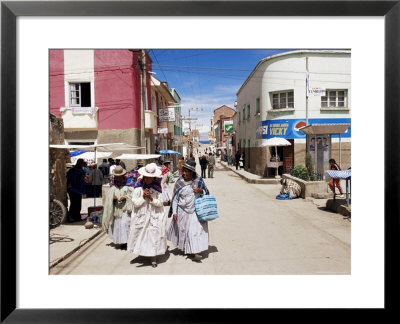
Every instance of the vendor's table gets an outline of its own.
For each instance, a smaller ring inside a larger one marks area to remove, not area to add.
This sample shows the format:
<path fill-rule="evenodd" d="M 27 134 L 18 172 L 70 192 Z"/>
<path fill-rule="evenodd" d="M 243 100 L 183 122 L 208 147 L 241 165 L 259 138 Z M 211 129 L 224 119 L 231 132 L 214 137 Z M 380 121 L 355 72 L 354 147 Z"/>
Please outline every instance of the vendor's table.
<path fill-rule="evenodd" d="M 278 174 L 278 170 L 279 166 L 283 166 L 283 162 L 277 161 L 269 161 L 271 162 L 267 162 L 267 167 L 270 168 L 275 168 L 275 177 L 278 178 L 279 178 Z"/>
<path fill-rule="evenodd" d="M 346 200 L 347 206 L 349 206 L 351 198 L 350 199 L 351 193 L 351 169 L 347 170 L 330 170 L 326 171 L 326 175 L 325 178 L 328 182 L 331 179 L 345 179 L 346 181 Z M 334 201 L 336 196 L 335 191 L 335 181 L 333 181 L 333 185 Z"/>

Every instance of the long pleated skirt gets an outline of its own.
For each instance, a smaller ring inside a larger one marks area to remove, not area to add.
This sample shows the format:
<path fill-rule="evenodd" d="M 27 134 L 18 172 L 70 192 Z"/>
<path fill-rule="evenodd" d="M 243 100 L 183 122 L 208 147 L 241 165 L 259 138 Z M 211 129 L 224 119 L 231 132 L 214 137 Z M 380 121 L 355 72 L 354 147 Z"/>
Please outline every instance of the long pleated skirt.
<path fill-rule="evenodd" d="M 196 212 L 188 213 L 178 208 L 178 218 L 177 222 L 172 219 L 170 225 L 167 238 L 175 246 L 179 249 L 183 251 L 187 254 L 199 253 L 208 249 L 209 242 L 208 227 L 208 222 L 200 223 L 197 218 Z"/>
<path fill-rule="evenodd" d="M 121 217 L 115 217 L 114 220 L 113 224 L 109 227 L 108 234 L 115 244 L 124 244 L 128 242 L 129 234 L 130 230 L 131 218 L 129 214 L 125 213 L 123 213 Z"/>
<path fill-rule="evenodd" d="M 163 187 L 162 190 L 162 199 L 164 202 L 169 201 L 173 200 L 172 199 L 172 195 L 170 191 L 169 187 Z"/>

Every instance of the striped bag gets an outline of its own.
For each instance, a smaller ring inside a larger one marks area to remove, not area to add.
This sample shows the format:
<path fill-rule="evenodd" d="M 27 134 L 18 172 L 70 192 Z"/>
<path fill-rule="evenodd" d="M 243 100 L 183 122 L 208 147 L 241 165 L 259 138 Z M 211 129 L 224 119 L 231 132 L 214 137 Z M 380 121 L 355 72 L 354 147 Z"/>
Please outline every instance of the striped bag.
<path fill-rule="evenodd" d="M 195 199 L 195 208 L 198 219 L 200 222 L 204 222 L 213 220 L 219 217 L 218 214 L 217 209 L 217 205 L 216 200 L 214 195 L 202 195 Z"/>

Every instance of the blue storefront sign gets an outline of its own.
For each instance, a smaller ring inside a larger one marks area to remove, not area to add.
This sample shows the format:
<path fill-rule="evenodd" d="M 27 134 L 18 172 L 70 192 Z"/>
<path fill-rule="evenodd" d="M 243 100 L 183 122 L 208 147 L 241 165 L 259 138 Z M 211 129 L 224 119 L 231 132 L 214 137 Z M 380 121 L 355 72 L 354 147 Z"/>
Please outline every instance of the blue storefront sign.
<path fill-rule="evenodd" d="M 281 137 L 287 139 L 305 139 L 307 136 L 298 130 L 306 125 L 305 119 L 278 119 L 276 120 L 267 120 L 257 123 L 256 138 L 259 139 L 267 139 L 275 137 Z M 316 118 L 314 119 L 309 119 L 308 122 L 309 125 L 314 124 L 340 124 L 347 123 L 351 124 L 351 118 Z M 340 135 L 343 138 L 351 138 L 351 125 L 346 132 Z M 331 137 L 338 137 L 338 135 L 334 135 Z"/>

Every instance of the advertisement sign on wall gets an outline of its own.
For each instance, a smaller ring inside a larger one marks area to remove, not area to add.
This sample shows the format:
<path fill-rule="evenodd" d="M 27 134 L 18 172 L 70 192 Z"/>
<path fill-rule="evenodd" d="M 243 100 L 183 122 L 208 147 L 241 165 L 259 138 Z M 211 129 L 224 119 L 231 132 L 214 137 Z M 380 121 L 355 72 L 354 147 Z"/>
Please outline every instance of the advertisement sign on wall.
<path fill-rule="evenodd" d="M 304 139 L 307 137 L 299 129 L 306 126 L 305 119 L 279 119 L 275 120 L 267 120 L 257 123 L 256 134 L 256 139 L 268 139 L 274 137 L 281 137 L 287 139 Z M 338 124 L 347 123 L 351 124 L 351 118 L 335 118 L 331 119 L 323 118 L 316 119 L 309 119 L 308 124 Z M 345 133 L 341 134 L 342 138 L 351 138 L 351 125 Z M 333 135 L 333 137 L 338 137 L 338 135 Z"/>
<path fill-rule="evenodd" d="M 168 128 L 158 128 L 158 134 L 164 134 L 168 133 Z"/>
<path fill-rule="evenodd" d="M 165 108 L 159 110 L 159 121 L 162 122 L 166 122 L 175 121 L 175 108 Z"/>
<path fill-rule="evenodd" d="M 232 133 L 233 131 L 233 121 L 224 121 L 224 132 L 227 133 Z"/>

